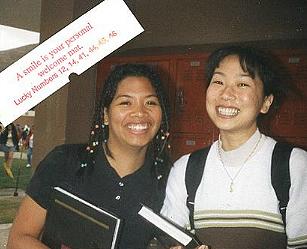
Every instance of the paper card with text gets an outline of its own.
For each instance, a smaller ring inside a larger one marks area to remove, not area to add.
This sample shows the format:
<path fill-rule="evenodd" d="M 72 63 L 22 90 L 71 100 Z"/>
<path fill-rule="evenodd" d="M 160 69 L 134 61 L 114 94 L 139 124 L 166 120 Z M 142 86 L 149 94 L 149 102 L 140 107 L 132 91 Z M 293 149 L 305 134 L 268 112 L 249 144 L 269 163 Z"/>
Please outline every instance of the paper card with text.
<path fill-rule="evenodd" d="M 143 32 L 144 30 L 127 6 L 122 0 L 106 0 L 101 3 L 58 32 L 0 73 L 0 121 L 5 126 L 12 122 L 33 107 L 63 86 L 69 82 L 69 74 L 74 73 L 79 75 L 100 60 L 139 34 Z"/>

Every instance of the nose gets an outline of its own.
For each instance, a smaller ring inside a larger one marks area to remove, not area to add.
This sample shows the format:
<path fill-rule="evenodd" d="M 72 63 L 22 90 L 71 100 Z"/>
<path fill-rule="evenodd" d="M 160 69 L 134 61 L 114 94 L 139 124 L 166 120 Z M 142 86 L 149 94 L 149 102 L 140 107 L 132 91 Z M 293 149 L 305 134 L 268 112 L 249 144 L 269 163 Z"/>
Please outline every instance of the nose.
<path fill-rule="evenodd" d="M 222 99 L 226 101 L 233 100 L 234 100 L 236 95 L 235 96 L 235 91 L 232 86 L 225 86 L 225 87 L 222 92 L 221 95 Z"/>
<path fill-rule="evenodd" d="M 147 113 L 146 107 L 142 104 L 136 104 L 136 105 L 131 114 L 134 117 L 142 117 L 146 115 Z"/>

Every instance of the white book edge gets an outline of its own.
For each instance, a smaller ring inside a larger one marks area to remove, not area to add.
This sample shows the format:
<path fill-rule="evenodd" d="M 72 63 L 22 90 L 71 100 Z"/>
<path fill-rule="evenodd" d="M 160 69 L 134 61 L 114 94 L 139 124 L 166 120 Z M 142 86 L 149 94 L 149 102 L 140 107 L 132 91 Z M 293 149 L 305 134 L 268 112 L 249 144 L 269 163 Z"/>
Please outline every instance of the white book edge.
<path fill-rule="evenodd" d="M 172 223 L 161 217 L 155 213 L 149 208 L 143 205 L 142 209 L 137 213 L 140 215 L 150 222 L 163 231 L 179 242 L 185 246 L 189 244 L 191 241 L 192 239 L 193 238 L 179 229 L 174 225 Z"/>
<path fill-rule="evenodd" d="M 112 243 L 111 248 L 115 248 L 115 244 L 116 240 L 115 239 L 117 236 L 119 230 L 120 220 L 120 219 L 113 215 L 101 209 L 86 201 L 71 193 L 65 190 L 60 187 L 54 187 L 55 190 L 60 192 L 88 206 L 94 209 L 111 217 L 117 220 L 116 225 L 116 232 L 114 233 Z"/>

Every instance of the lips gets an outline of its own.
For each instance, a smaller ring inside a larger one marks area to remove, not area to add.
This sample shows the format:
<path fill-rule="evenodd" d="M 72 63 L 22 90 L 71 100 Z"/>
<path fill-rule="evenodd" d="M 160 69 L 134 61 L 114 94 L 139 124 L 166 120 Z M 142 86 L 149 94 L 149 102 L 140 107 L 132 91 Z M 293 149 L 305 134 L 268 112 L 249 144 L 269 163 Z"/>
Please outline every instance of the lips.
<path fill-rule="evenodd" d="M 237 116 L 240 112 L 240 109 L 232 107 L 219 107 L 221 106 L 217 107 L 217 110 L 218 114 L 224 116 L 229 117 L 233 117 Z"/>
<path fill-rule="evenodd" d="M 150 125 L 147 123 L 131 123 L 127 125 L 128 129 L 129 129 L 133 132 L 142 132 L 146 131 L 149 127 Z"/>

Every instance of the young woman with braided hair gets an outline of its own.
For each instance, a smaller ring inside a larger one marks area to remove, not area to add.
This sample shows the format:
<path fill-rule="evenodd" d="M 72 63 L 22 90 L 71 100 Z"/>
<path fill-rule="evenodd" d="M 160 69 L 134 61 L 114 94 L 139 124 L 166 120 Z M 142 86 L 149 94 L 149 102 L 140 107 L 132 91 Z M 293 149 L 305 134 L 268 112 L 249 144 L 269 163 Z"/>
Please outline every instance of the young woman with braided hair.
<path fill-rule="evenodd" d="M 134 249 L 145 248 L 154 235 L 155 230 L 137 214 L 141 203 L 148 205 L 158 212 L 162 206 L 167 175 L 170 162 L 168 158 L 169 111 L 166 97 L 162 89 L 162 84 L 157 74 L 148 66 L 140 64 L 127 64 L 116 66 L 107 79 L 102 90 L 101 97 L 97 103 L 88 145 L 64 145 L 56 147 L 39 165 L 27 189 L 27 194 L 22 203 L 10 232 L 8 244 L 8 249 L 27 248 L 47 248 L 40 240 L 50 202 L 50 191 L 52 186 L 60 186 L 96 205 L 105 208 L 122 218 L 124 222 L 117 248 Z"/>

